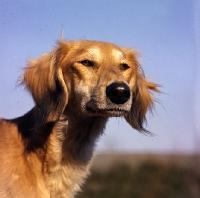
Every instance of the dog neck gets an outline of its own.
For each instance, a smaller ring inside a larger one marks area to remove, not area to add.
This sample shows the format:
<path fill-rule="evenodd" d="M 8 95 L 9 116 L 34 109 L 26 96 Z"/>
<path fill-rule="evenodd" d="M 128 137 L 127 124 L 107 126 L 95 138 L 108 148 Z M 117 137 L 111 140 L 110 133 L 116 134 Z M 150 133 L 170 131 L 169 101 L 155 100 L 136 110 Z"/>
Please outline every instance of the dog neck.
<path fill-rule="evenodd" d="M 107 117 L 97 116 L 88 116 L 69 111 L 68 110 L 69 114 L 64 113 L 60 116 L 58 121 L 55 123 L 52 122 L 44 124 L 38 128 L 36 124 L 37 122 L 37 116 L 35 113 L 35 108 L 34 108 L 23 116 L 11 121 L 17 124 L 18 130 L 21 134 L 25 147 L 25 152 L 34 152 L 38 149 L 46 150 L 50 144 L 55 145 L 52 141 L 57 140 L 60 147 L 59 149 L 62 154 L 64 158 L 68 157 L 75 162 L 83 163 L 87 163 L 92 156 L 96 141 L 101 134 L 103 133 L 107 119 Z M 25 119 L 27 122 L 23 123 Z"/>
<path fill-rule="evenodd" d="M 69 193 L 67 197 L 71 197 L 71 192 L 73 195 L 74 191 L 79 191 L 80 187 L 87 175 L 88 175 L 95 145 L 96 140 L 103 131 L 107 119 L 100 117 L 92 117 L 76 116 L 78 117 L 73 116 L 61 115 L 59 121 L 55 125 L 47 141 L 46 147 L 45 162 L 44 166 L 45 168 L 44 172 L 45 172 L 47 184 L 49 187 L 53 196 L 53 197 L 66 192 L 65 188 L 67 187 L 69 189 L 67 193 Z"/>
<path fill-rule="evenodd" d="M 37 159 L 40 168 L 33 167 L 33 173 L 35 169 L 38 169 L 45 174 L 41 180 L 48 188 L 52 197 L 73 197 L 74 193 L 80 190 L 80 187 L 89 172 L 92 157 L 97 139 L 103 132 L 107 119 L 106 117 L 99 117 L 95 116 L 91 117 L 71 112 L 68 114 L 62 114 L 56 123 L 47 123 L 38 128 L 35 125 L 37 118 L 34 107 L 33 109 L 23 116 L 11 121 L 18 125 L 18 130 L 20 133 L 24 143 L 24 151 L 30 164 L 36 163 L 34 162 L 27 156 L 35 156 L 34 159 Z"/>
<path fill-rule="evenodd" d="M 66 117 L 68 117 L 68 125 L 67 130 L 63 130 L 65 131 L 64 135 L 65 135 L 63 143 L 63 151 L 68 157 L 69 153 L 73 159 L 74 160 L 81 163 L 87 163 L 90 159 L 92 157 L 93 151 L 95 147 L 96 142 L 99 136 L 103 133 L 107 118 L 103 117 L 97 117 L 93 116 L 89 117 L 79 115 L 77 116 L 70 116 L 73 114 L 69 114 L 71 115 Z"/>

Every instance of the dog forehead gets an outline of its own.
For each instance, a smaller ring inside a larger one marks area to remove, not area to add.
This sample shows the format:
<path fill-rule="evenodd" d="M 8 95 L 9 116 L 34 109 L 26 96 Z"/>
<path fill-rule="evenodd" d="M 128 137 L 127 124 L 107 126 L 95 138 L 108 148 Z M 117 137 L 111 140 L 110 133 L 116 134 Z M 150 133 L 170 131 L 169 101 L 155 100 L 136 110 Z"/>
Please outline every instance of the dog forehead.
<path fill-rule="evenodd" d="M 121 50 L 114 48 L 113 47 L 111 54 L 112 52 L 112 56 L 114 56 L 116 58 L 121 58 L 119 59 L 124 58 L 124 54 Z"/>
<path fill-rule="evenodd" d="M 100 48 L 96 46 L 92 46 L 94 47 L 89 47 L 87 50 L 88 53 L 93 57 L 100 58 L 102 56 L 102 52 Z"/>
<path fill-rule="evenodd" d="M 112 47 L 100 46 L 93 46 L 89 48 L 88 47 L 87 51 L 91 56 L 96 58 L 98 59 L 102 59 L 104 57 L 108 57 L 106 56 L 112 57 L 118 59 L 120 59 L 124 57 L 124 55 L 122 51 L 120 49 Z"/>

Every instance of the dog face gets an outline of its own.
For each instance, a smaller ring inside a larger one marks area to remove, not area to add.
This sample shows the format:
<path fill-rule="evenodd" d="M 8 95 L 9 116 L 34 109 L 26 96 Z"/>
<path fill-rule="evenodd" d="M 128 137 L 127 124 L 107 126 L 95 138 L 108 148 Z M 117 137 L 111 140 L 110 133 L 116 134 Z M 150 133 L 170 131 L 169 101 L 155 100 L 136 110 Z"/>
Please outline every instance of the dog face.
<path fill-rule="evenodd" d="M 146 81 L 141 69 L 136 59 L 136 52 L 130 49 L 122 48 L 110 43 L 93 41 L 84 41 L 73 41 L 71 42 L 61 41 L 55 50 L 40 57 L 38 60 L 29 62 L 29 66 L 24 75 L 23 81 L 32 94 L 36 104 L 36 107 L 43 123 L 57 121 L 61 114 L 70 111 L 80 115 L 91 116 L 103 116 L 107 117 L 116 116 L 124 116 L 128 123 L 134 128 L 138 130 L 144 130 L 142 124 L 145 119 L 145 115 L 148 109 L 152 106 L 153 102 L 150 90 L 157 91 L 156 84 L 152 83 Z"/>
<path fill-rule="evenodd" d="M 114 45 L 107 43 L 88 41 L 84 41 L 76 43 L 71 43 L 70 50 L 64 59 L 61 65 L 65 82 L 70 81 L 70 85 L 68 87 L 69 99 L 68 104 L 78 111 L 88 115 L 117 116 L 123 115 L 130 110 L 132 102 L 132 93 L 135 89 L 136 74 L 137 68 L 135 57 L 127 57 L 123 50 Z M 76 49 L 78 45 L 78 50 Z"/>

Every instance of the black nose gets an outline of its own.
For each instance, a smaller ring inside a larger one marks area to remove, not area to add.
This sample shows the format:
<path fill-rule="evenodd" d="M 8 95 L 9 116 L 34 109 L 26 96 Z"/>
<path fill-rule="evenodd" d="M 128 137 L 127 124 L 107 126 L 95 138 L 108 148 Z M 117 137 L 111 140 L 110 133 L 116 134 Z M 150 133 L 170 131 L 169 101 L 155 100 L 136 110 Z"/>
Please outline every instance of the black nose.
<path fill-rule="evenodd" d="M 128 85 L 124 83 L 113 83 L 108 86 L 107 86 L 106 90 L 106 94 L 108 98 L 109 98 L 112 103 L 119 104 L 123 104 L 129 100 L 130 98 L 130 89 Z"/>

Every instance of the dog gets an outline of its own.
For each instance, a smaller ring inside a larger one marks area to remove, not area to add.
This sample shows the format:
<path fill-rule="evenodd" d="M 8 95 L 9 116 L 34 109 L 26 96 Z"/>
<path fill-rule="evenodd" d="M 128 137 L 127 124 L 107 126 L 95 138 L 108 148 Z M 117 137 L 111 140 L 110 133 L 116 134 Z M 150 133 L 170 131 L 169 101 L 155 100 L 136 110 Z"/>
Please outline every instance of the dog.
<path fill-rule="evenodd" d="M 85 40 L 75 41 L 68 41 L 61 39 L 52 51 L 41 56 L 38 59 L 29 61 L 25 70 L 24 74 L 21 78 L 21 82 L 29 91 L 34 99 L 35 105 L 29 112 L 22 116 L 11 120 L 5 119 L 0 119 L 0 198 L 7 198 L 72 198 L 76 195 L 88 174 L 90 169 L 96 142 L 98 138 L 103 132 L 109 117 L 124 117 L 127 122 L 135 129 L 141 132 L 147 132 L 143 125 L 146 119 L 145 116 L 147 111 L 152 108 L 155 100 L 152 92 L 158 91 L 158 85 L 147 81 L 142 69 L 137 60 L 137 51 L 131 49 L 119 47 L 112 43 Z"/>

